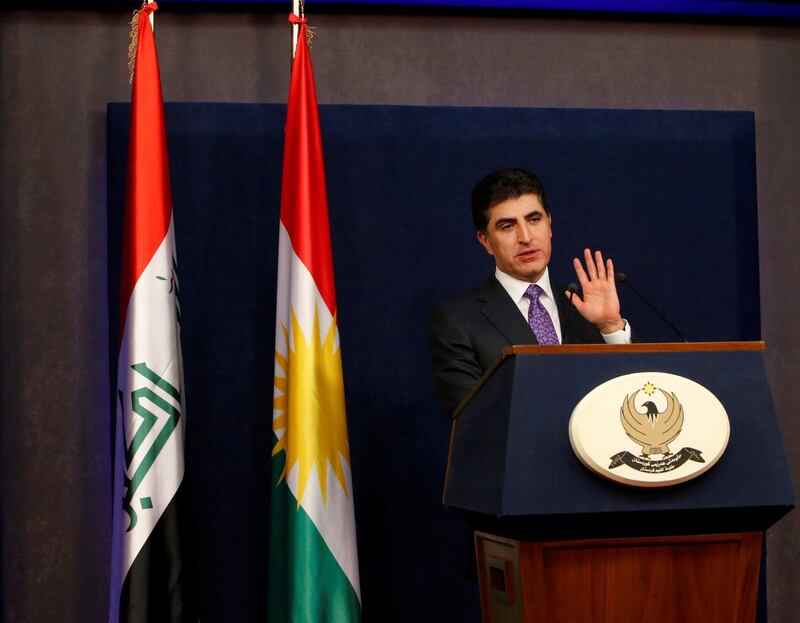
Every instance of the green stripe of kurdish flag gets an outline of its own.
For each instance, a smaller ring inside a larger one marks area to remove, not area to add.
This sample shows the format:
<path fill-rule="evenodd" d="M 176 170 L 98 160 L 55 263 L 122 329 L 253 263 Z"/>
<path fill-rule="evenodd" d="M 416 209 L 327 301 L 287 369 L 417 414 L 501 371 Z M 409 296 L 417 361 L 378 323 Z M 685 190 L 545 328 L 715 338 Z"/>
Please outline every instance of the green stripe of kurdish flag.
<path fill-rule="evenodd" d="M 271 517 L 270 545 L 269 618 L 270 623 L 288 623 L 355 622 L 360 621 L 360 604 L 355 591 L 314 524 L 284 481 L 276 484 L 283 469 L 286 453 L 281 452 L 273 458 L 272 473 L 272 486 L 277 488 L 272 494 L 270 511 Z M 274 528 L 283 525 L 284 531 Z"/>

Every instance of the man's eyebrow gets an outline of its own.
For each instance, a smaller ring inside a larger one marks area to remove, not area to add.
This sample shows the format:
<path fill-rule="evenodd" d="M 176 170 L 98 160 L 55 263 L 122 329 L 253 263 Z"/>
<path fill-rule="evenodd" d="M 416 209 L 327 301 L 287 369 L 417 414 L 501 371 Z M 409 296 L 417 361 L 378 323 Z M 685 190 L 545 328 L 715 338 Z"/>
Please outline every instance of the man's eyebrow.
<path fill-rule="evenodd" d="M 495 221 L 495 226 L 499 226 L 507 223 L 511 224 L 515 223 L 517 219 L 514 217 L 507 217 L 503 218 L 500 218 Z M 526 220 L 534 216 L 543 216 L 545 212 L 536 208 L 522 217 L 525 221 Z"/>
<path fill-rule="evenodd" d="M 511 217 L 507 217 L 505 218 L 500 218 L 495 221 L 495 226 L 497 226 L 508 223 L 508 224 L 512 224 L 516 222 L 516 218 Z"/>

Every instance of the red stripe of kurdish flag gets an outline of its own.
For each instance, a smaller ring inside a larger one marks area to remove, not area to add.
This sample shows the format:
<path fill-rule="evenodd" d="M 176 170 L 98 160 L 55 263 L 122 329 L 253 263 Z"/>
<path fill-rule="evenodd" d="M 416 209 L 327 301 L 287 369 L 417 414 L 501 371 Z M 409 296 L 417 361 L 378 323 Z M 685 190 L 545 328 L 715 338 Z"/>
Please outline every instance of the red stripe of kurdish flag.
<path fill-rule="evenodd" d="M 311 61 L 306 40 L 306 25 L 302 23 L 295 57 L 293 64 L 287 115 L 280 218 L 290 237 L 294 251 L 312 275 L 318 289 L 331 314 L 335 316 L 336 302 L 325 177 L 322 146 L 317 105 L 317 98 Z"/>

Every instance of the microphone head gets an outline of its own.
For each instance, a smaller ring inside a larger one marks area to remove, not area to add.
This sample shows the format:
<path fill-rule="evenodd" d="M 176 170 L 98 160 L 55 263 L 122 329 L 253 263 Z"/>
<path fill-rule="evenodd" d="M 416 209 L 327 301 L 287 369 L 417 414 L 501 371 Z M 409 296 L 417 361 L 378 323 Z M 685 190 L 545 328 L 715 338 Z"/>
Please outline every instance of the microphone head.
<path fill-rule="evenodd" d="M 623 283 L 627 281 L 627 276 L 625 273 L 621 272 L 616 272 L 615 274 L 615 278 L 618 283 Z"/>
<path fill-rule="evenodd" d="M 574 294 L 578 292 L 578 286 L 574 283 L 569 283 L 566 289 L 570 292 Z"/>

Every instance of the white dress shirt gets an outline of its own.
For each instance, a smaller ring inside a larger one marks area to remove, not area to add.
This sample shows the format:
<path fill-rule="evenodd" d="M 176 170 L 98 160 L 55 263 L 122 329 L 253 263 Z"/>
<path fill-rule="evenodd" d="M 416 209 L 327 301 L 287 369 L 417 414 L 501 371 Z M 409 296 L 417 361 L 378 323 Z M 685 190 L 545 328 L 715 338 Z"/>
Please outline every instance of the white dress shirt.
<path fill-rule="evenodd" d="M 517 306 L 527 323 L 530 304 L 530 299 L 524 295 L 531 283 L 526 281 L 522 281 L 503 272 L 497 267 L 495 274 L 497 279 Z M 562 340 L 561 329 L 558 312 L 549 277 L 549 270 L 547 267 L 542 276 L 536 283 L 543 291 L 539 299 L 553 321 L 553 325 L 560 344 Z M 627 344 L 631 342 L 631 332 L 629 323 L 625 320 L 625 328 L 608 334 L 600 333 L 607 344 Z"/>

